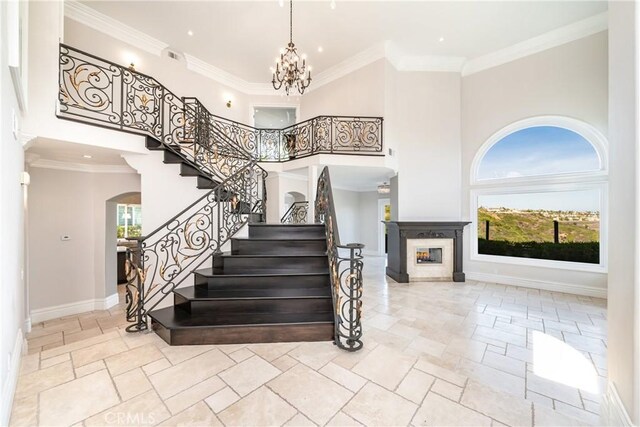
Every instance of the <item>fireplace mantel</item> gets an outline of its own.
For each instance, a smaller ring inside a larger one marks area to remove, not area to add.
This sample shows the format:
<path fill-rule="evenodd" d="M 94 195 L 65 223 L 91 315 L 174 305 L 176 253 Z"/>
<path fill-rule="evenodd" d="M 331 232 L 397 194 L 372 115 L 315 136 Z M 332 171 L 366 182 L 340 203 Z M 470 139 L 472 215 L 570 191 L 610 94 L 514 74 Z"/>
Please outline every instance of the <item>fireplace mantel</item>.
<path fill-rule="evenodd" d="M 454 259 L 452 277 L 454 282 L 465 282 L 465 276 L 463 269 L 463 228 L 471 222 L 465 221 L 386 221 L 388 237 L 388 260 L 386 274 L 398 282 L 403 283 L 408 283 L 410 278 L 407 272 L 407 239 L 453 239 Z"/>

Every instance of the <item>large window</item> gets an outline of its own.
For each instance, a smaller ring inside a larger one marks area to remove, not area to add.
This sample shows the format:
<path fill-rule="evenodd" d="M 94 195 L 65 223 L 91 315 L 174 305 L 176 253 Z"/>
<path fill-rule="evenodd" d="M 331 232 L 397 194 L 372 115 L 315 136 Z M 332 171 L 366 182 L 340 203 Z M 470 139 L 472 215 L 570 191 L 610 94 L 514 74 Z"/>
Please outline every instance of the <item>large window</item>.
<path fill-rule="evenodd" d="M 471 206 L 474 223 L 472 234 L 472 258 L 512 263 L 592 270 L 603 270 L 606 266 L 606 231 L 604 227 L 606 212 L 606 141 L 598 132 L 586 124 L 571 119 L 555 118 L 531 119 L 512 125 L 493 136 L 482 148 L 474 161 L 471 179 Z"/>
<path fill-rule="evenodd" d="M 141 236 L 142 218 L 142 214 L 141 205 L 135 204 L 117 204 L 117 238 L 137 237 Z"/>

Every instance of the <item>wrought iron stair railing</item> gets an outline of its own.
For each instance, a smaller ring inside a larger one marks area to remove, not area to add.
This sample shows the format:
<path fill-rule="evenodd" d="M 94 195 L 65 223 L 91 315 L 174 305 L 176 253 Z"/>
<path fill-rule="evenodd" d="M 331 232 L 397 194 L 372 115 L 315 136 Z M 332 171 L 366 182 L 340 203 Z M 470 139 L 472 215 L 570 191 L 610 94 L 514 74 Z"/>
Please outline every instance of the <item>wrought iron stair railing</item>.
<path fill-rule="evenodd" d="M 211 119 L 215 126 L 243 149 L 251 153 L 255 159 L 261 162 L 282 162 L 319 154 L 337 154 L 382 155 L 383 141 L 383 117 L 329 116 L 318 116 L 282 129 L 263 129 L 257 128 L 221 117 L 212 114 Z"/>
<path fill-rule="evenodd" d="M 127 267 L 128 281 L 126 287 L 126 306 L 127 320 L 134 323 L 126 329 L 132 331 L 140 331 L 147 328 L 148 314 L 166 297 L 189 277 L 191 273 L 215 256 L 222 253 L 222 248 L 238 230 L 248 223 L 254 206 L 262 204 L 264 177 L 261 169 L 253 162 L 240 169 L 202 197 L 146 236 L 137 239 L 138 247 L 127 251 Z"/>
<path fill-rule="evenodd" d="M 281 218 L 280 222 L 284 224 L 303 224 L 307 223 L 308 217 L 308 211 L 309 201 L 302 201 L 300 202 L 294 202 L 285 213 Z"/>
<path fill-rule="evenodd" d="M 318 178 L 317 193 L 315 203 L 315 223 L 325 223 L 328 256 L 334 313 L 334 339 L 337 346 L 348 351 L 356 351 L 363 348 L 361 316 L 362 308 L 363 280 L 362 275 L 363 261 L 362 250 L 365 246 L 359 243 L 341 244 L 339 234 L 331 183 L 328 167 L 325 167 Z"/>
<path fill-rule="evenodd" d="M 126 288 L 127 320 L 134 322 L 127 330 L 138 331 L 146 328 L 147 314 L 188 277 L 196 269 L 216 254 L 221 253 L 223 245 L 243 226 L 258 215 L 263 219 L 266 214 L 266 172 L 257 164 L 256 160 L 213 126 L 209 118 L 210 114 L 195 98 L 179 98 L 153 78 L 64 45 L 60 45 L 60 68 L 59 117 L 122 131 L 150 136 L 159 142 L 162 148 L 178 156 L 216 184 L 213 189 L 145 237 L 138 239 L 138 247 L 128 252 L 129 280 Z"/>
<path fill-rule="evenodd" d="M 60 66 L 60 88 L 58 117 L 130 132 L 147 134 L 169 145 L 188 144 L 188 133 L 191 126 L 189 113 L 190 105 L 196 104 L 195 111 L 204 112 L 203 106 L 194 98 L 180 98 L 152 77 L 66 45 L 60 44 L 59 62 Z M 221 138 L 255 160 L 262 162 L 282 162 L 317 154 L 337 154 L 382 155 L 383 143 L 383 117 L 318 116 L 282 129 L 259 129 L 206 112 L 206 118 Z"/>

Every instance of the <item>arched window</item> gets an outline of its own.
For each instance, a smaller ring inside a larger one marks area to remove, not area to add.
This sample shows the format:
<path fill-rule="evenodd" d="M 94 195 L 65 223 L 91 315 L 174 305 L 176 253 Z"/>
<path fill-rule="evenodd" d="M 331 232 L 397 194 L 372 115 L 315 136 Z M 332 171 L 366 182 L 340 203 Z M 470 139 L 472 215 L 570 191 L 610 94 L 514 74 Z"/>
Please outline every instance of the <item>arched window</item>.
<path fill-rule="evenodd" d="M 539 117 L 515 123 L 496 133 L 482 146 L 473 162 L 471 174 L 471 205 L 474 228 L 472 234 L 472 259 L 553 267 L 601 271 L 606 270 L 606 220 L 607 141 L 597 130 L 583 122 L 563 117 Z"/>

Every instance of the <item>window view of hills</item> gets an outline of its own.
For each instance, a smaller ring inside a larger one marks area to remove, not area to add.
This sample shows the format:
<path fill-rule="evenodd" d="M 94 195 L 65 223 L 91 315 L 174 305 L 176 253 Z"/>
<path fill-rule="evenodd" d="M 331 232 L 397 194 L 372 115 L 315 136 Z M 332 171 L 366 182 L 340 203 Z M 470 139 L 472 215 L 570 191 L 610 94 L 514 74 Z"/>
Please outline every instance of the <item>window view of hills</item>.
<path fill-rule="evenodd" d="M 478 212 L 478 250 L 480 254 L 520 257 L 591 263 L 599 263 L 599 239 L 600 217 L 599 212 L 588 211 L 529 209 L 519 209 L 503 207 L 479 207 Z M 558 221 L 558 243 L 555 243 L 554 230 L 554 221 Z M 487 220 L 489 232 L 487 237 Z"/>

